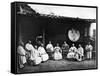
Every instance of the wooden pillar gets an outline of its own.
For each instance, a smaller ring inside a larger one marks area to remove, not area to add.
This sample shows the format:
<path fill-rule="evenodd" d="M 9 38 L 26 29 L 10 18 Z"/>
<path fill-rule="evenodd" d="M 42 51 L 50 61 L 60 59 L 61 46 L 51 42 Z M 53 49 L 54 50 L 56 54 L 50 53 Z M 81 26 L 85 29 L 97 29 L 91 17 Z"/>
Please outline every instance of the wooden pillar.
<path fill-rule="evenodd" d="M 85 28 L 85 32 L 84 36 L 87 37 L 88 30 L 86 26 Z"/>
<path fill-rule="evenodd" d="M 45 48 L 45 29 L 43 29 L 43 41 L 42 41 Z"/>

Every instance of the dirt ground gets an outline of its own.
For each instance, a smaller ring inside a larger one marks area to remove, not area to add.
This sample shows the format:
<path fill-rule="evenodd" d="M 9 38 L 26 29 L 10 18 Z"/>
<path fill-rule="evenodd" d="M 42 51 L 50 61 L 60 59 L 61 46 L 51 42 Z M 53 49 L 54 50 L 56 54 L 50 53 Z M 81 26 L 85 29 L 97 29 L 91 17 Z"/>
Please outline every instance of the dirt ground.
<path fill-rule="evenodd" d="M 93 60 L 85 60 L 80 62 L 76 61 L 66 60 L 63 59 L 58 61 L 50 60 L 49 60 L 40 64 L 36 66 L 34 66 L 26 64 L 24 68 L 23 69 L 19 69 L 17 70 L 19 74 L 20 73 L 24 73 L 37 72 L 50 72 L 53 71 L 51 72 L 56 71 L 63 71 L 72 70 L 76 70 L 80 69 L 78 70 L 85 69 L 89 69 L 96 68 L 96 60 L 91 59 Z"/>

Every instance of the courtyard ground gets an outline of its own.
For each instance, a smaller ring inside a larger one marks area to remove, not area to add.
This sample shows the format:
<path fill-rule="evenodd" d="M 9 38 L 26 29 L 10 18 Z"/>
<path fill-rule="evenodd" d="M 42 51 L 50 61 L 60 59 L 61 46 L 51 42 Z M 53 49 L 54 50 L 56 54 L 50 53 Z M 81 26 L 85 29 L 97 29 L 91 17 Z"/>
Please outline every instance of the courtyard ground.
<path fill-rule="evenodd" d="M 91 59 L 93 60 L 85 60 L 80 62 L 76 61 L 65 60 L 63 59 L 58 61 L 50 60 L 49 60 L 40 64 L 36 66 L 28 65 L 26 64 L 24 68 L 22 69 L 18 69 L 18 73 L 24 73 L 37 72 L 45 72 L 43 71 L 47 72 L 54 71 L 59 71 L 64 70 L 62 71 L 71 70 L 76 70 L 80 69 L 78 70 L 85 69 L 91 69 L 96 68 L 96 60 Z"/>

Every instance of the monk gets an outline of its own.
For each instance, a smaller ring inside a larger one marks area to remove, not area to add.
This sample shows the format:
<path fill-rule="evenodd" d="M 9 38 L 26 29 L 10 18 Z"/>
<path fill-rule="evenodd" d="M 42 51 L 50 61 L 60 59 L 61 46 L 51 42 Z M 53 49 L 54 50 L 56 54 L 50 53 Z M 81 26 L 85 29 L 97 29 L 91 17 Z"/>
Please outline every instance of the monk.
<path fill-rule="evenodd" d="M 78 57 L 78 61 L 82 61 L 84 55 L 84 51 L 83 47 L 79 44 L 78 52 L 77 52 L 79 56 Z"/>
<path fill-rule="evenodd" d="M 43 62 L 48 60 L 49 58 L 49 57 L 45 50 L 43 46 L 45 45 L 41 44 L 38 49 L 39 55 L 40 55 Z"/>
<path fill-rule="evenodd" d="M 62 46 L 62 52 L 63 58 L 66 58 L 66 54 L 67 55 L 69 50 L 69 46 L 66 42 L 65 40 L 64 43 Z"/>
<path fill-rule="evenodd" d="M 69 49 L 69 53 L 67 54 L 67 58 L 73 58 L 78 60 L 77 48 L 76 48 L 74 44 L 71 45 L 73 46 Z"/>
<path fill-rule="evenodd" d="M 92 53 L 93 47 L 90 43 L 89 41 L 88 45 L 85 46 L 87 47 L 85 47 L 87 55 L 86 54 L 87 58 L 87 59 L 91 59 L 92 57 Z"/>
<path fill-rule="evenodd" d="M 35 66 L 36 65 L 37 65 L 41 63 L 42 61 L 41 55 L 40 57 L 36 44 L 33 51 L 32 50 L 32 55 L 30 59 L 33 60 Z"/>
<path fill-rule="evenodd" d="M 62 59 L 62 52 L 61 47 L 60 49 L 58 42 L 54 49 L 54 57 L 53 55 L 54 59 L 54 60 L 58 60 Z"/>
<path fill-rule="evenodd" d="M 30 55 L 29 59 L 32 63 L 33 61 L 32 65 L 36 65 L 40 64 L 42 60 L 40 56 L 39 57 L 39 52 L 37 50 L 37 46 L 35 46 L 35 49 L 31 43 L 31 41 L 28 41 L 30 42 L 25 45 L 27 46 L 25 46 L 28 51 L 30 51 Z"/>
<path fill-rule="evenodd" d="M 46 49 L 50 59 L 52 58 L 52 56 L 54 49 L 52 43 L 51 45 L 51 41 L 50 40 L 48 45 L 47 43 Z"/>
<path fill-rule="evenodd" d="M 18 55 L 19 59 L 19 68 L 24 68 L 24 64 L 27 63 L 26 56 L 26 50 L 24 48 L 24 44 L 25 43 L 21 42 L 18 47 L 17 50 Z"/>

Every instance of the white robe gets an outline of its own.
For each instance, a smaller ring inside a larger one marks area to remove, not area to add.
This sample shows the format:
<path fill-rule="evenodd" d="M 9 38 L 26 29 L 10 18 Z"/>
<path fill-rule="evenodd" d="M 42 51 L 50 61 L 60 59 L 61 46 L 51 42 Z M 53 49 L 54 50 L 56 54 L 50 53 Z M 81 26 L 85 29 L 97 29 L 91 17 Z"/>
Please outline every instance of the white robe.
<path fill-rule="evenodd" d="M 59 60 L 63 58 L 62 57 L 61 48 L 59 47 L 55 47 L 54 50 L 54 58 L 55 60 Z"/>
<path fill-rule="evenodd" d="M 76 58 L 77 60 L 76 52 L 77 54 L 77 48 L 76 47 L 72 47 L 69 49 L 69 53 L 67 54 L 67 58 Z"/>
<path fill-rule="evenodd" d="M 33 49 L 35 50 L 31 51 L 31 55 L 30 60 L 34 61 L 34 64 L 37 65 L 41 63 L 42 61 L 42 59 L 39 55 L 39 51 L 38 53 L 37 49 Z"/>
<path fill-rule="evenodd" d="M 77 59 L 78 61 L 82 61 L 84 59 L 82 58 L 84 55 L 84 49 L 81 47 L 79 47 L 77 53 Z"/>
<path fill-rule="evenodd" d="M 92 45 L 86 45 L 86 50 L 90 51 L 94 50 L 93 49 Z"/>
<path fill-rule="evenodd" d="M 18 46 L 17 51 L 17 52 L 19 56 L 19 63 L 20 67 L 23 67 L 23 63 L 24 65 L 27 61 L 26 60 L 26 56 L 25 58 L 26 53 L 25 49 L 21 46 Z"/>
<path fill-rule="evenodd" d="M 26 49 L 29 50 L 34 50 L 34 48 L 32 44 L 27 43 L 25 46 Z"/>
<path fill-rule="evenodd" d="M 84 56 L 84 49 L 81 47 L 79 47 L 78 50 L 78 54 L 82 56 Z"/>
<path fill-rule="evenodd" d="M 30 53 L 30 61 L 31 59 L 34 63 L 34 65 L 36 65 L 40 64 L 42 60 L 41 57 L 40 57 L 38 52 L 37 49 L 36 49 L 31 45 L 33 44 L 28 44 L 30 43 L 26 44 L 26 49 L 30 51 L 31 55 Z"/>
<path fill-rule="evenodd" d="M 53 52 L 54 48 L 53 50 L 53 45 L 52 44 L 48 44 L 46 47 L 46 50 L 49 52 Z"/>
<path fill-rule="evenodd" d="M 39 55 L 41 56 L 42 60 L 42 61 L 46 61 L 50 58 L 49 57 L 44 48 L 45 47 L 41 47 L 41 45 L 38 49 Z"/>
<path fill-rule="evenodd" d="M 32 54 L 31 51 L 35 50 L 34 49 L 33 45 L 28 43 L 25 45 L 25 47 L 28 51 L 27 52 L 27 57 L 30 58 L 31 58 Z"/>
<path fill-rule="evenodd" d="M 92 45 L 86 45 L 86 48 L 85 48 L 87 52 L 87 58 L 92 58 L 92 52 L 93 48 Z"/>

